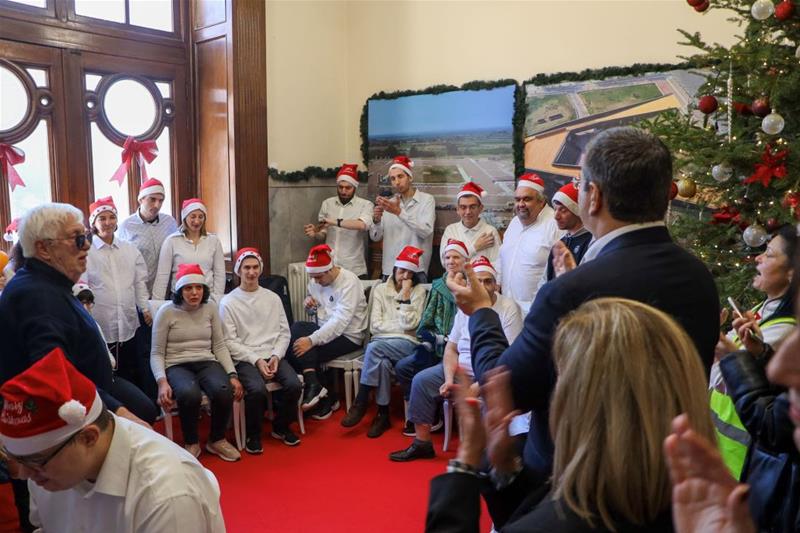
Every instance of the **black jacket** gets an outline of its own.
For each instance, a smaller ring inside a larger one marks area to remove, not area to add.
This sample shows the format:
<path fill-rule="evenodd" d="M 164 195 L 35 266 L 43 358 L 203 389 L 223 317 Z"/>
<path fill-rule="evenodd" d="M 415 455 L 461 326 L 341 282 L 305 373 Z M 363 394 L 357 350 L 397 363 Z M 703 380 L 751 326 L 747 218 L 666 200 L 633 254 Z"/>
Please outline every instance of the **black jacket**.
<path fill-rule="evenodd" d="M 576 264 L 579 264 L 589 245 L 593 237 L 591 233 L 584 228 L 575 235 L 564 235 L 560 240 L 565 244 L 572 254 L 575 260 Z M 550 281 L 555 278 L 555 273 L 553 263 L 553 253 L 551 249 L 547 260 L 546 275 L 546 279 Z"/>

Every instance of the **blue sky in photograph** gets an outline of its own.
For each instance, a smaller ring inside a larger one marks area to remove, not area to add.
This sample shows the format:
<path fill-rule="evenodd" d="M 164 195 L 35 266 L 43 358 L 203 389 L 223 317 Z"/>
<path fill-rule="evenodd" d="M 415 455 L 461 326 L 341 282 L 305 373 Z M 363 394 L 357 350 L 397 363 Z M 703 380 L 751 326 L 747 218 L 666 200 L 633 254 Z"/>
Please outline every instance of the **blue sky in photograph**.
<path fill-rule="evenodd" d="M 416 95 L 390 100 L 370 100 L 368 110 L 368 137 L 403 136 L 421 134 L 456 132 L 492 129 L 511 129 L 512 125 L 515 86 L 511 86 L 494 89 L 477 91 L 457 91 L 433 95 Z"/>

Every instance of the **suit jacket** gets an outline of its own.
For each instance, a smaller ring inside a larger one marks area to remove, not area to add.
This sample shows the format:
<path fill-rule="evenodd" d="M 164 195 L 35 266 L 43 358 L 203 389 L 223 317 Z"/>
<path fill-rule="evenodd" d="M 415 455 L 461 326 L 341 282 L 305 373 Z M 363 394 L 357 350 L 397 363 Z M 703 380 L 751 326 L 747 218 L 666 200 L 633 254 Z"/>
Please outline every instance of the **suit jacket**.
<path fill-rule="evenodd" d="M 546 476 L 551 471 L 553 446 L 549 433 L 548 414 L 550 399 L 556 380 L 556 370 L 551 355 L 552 339 L 559 320 L 588 300 L 603 297 L 622 297 L 646 303 L 667 313 L 680 323 L 694 341 L 707 372 L 710 368 L 719 332 L 719 305 L 717 291 L 710 273 L 701 261 L 673 242 L 666 227 L 658 226 L 633 231 L 619 236 L 608 243 L 594 259 L 544 285 L 539 292 L 525 320 L 523 331 L 509 348 L 496 313 L 490 309 L 482 309 L 473 314 L 469 321 L 474 372 L 479 380 L 487 370 L 501 364 L 510 368 L 515 407 L 523 412 L 532 410 L 532 420 L 524 455 L 525 465 Z"/>

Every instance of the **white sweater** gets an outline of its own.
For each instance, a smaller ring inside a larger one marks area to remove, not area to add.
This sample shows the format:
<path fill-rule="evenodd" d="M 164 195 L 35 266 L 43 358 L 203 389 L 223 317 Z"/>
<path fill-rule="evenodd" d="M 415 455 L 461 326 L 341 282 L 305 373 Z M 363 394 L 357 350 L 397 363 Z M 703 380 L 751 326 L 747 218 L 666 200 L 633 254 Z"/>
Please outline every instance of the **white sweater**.
<path fill-rule="evenodd" d="M 385 282 L 378 285 L 374 288 L 370 325 L 373 338 L 401 337 L 418 343 L 415 332 L 421 318 L 425 303 L 426 292 L 423 286 L 419 284 L 412 288 L 410 295 L 410 303 L 400 303 L 400 294 L 395 290 L 394 281 L 390 278 Z"/>
<path fill-rule="evenodd" d="M 284 357 L 290 342 L 290 329 L 281 299 L 270 290 L 260 287 L 253 291 L 244 291 L 240 286 L 222 298 L 219 309 L 223 324 L 227 346 L 234 360 L 248 362 L 255 365 L 259 359 L 267 359 L 274 355 L 280 358 Z"/>
<path fill-rule="evenodd" d="M 343 335 L 353 343 L 362 344 L 367 326 L 367 305 L 362 286 L 356 275 L 349 271 L 340 267 L 339 273 L 331 285 L 324 287 L 310 279 L 308 286 L 308 293 L 318 304 L 317 315 L 320 328 L 309 336 L 313 346 L 318 346 L 326 344 Z"/>

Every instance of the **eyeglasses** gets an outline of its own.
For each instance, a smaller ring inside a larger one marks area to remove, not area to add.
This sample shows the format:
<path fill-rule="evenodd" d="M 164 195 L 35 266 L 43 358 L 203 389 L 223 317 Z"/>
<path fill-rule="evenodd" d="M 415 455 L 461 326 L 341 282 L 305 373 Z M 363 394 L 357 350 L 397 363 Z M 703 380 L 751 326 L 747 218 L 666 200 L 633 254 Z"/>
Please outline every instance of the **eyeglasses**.
<path fill-rule="evenodd" d="M 4 447 L 0 447 L 0 451 L 7 457 L 27 468 L 35 470 L 43 470 L 50 461 L 57 455 L 68 445 L 73 441 L 80 432 L 78 431 L 60 445 L 51 453 L 44 457 L 34 459 L 30 459 L 13 455 Z"/>
<path fill-rule="evenodd" d="M 92 243 L 93 234 L 90 232 L 85 233 L 77 235 L 73 237 L 58 238 L 50 239 L 46 239 L 52 241 L 58 241 L 73 240 L 78 250 L 83 250 L 87 243 L 90 244 Z"/>

